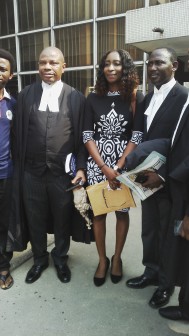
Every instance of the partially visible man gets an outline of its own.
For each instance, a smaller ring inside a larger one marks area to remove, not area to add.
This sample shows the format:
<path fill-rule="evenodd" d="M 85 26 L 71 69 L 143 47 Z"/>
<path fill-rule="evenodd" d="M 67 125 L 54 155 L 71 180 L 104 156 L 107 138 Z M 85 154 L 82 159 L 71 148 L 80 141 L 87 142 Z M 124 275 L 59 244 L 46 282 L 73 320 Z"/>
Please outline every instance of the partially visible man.
<path fill-rule="evenodd" d="M 175 81 L 174 75 L 178 67 L 177 57 L 175 51 L 169 48 L 160 48 L 154 50 L 150 55 L 147 68 L 148 70 L 148 76 L 154 86 L 154 90 L 145 97 L 145 114 L 144 141 L 165 138 L 171 138 L 180 114 L 188 95 L 188 90 Z M 160 265 L 164 243 L 168 227 L 170 212 L 170 201 L 166 189 L 163 188 L 142 202 L 142 231 L 143 253 L 143 263 L 145 267 L 144 273 L 140 276 L 127 281 L 127 286 L 133 288 L 144 288 L 150 285 L 159 285 L 148 304 L 154 308 L 158 308 L 168 303 L 169 299 L 173 292 L 173 288 L 167 281 L 164 270 Z M 147 180 L 143 185 L 144 187 L 153 188 L 164 184 L 164 177 L 161 169 L 157 172 L 152 172 L 146 173 Z"/>
<path fill-rule="evenodd" d="M 10 261 L 12 257 L 12 252 L 7 252 L 6 249 L 8 235 L 9 219 L 11 198 L 12 180 L 13 166 L 11 153 L 12 141 L 12 120 L 15 113 L 16 102 L 14 98 L 6 91 L 5 87 L 8 81 L 12 79 L 15 63 L 14 59 L 11 53 L 3 49 L 0 49 L 0 287 L 5 290 L 10 288 L 13 284 L 13 279 L 10 273 Z"/>
<path fill-rule="evenodd" d="M 168 159 L 168 182 L 172 203 L 172 208 L 171 219 L 169 227 L 168 236 L 165 251 L 165 255 L 167 266 L 167 270 L 170 282 L 180 287 L 179 299 L 179 305 L 162 308 L 159 311 L 160 315 L 171 320 L 184 320 L 189 321 L 189 104 L 189 98 L 187 102 L 187 107 L 180 119 L 173 137 Z M 174 227 L 178 220 L 183 220 L 179 236 L 174 236 Z"/>
<path fill-rule="evenodd" d="M 49 254 L 47 251 L 47 227 L 50 220 L 53 227 L 55 239 L 55 246 L 51 252 L 57 272 L 58 278 L 65 283 L 70 281 L 71 277 L 71 273 L 67 263 L 67 254 L 70 244 L 70 227 L 73 208 L 73 196 L 71 191 L 66 192 L 66 189 L 71 182 L 71 178 L 65 171 L 65 162 L 68 154 L 73 153 L 76 157 L 76 166 L 77 172 L 72 184 L 79 180 L 85 181 L 85 176 L 84 172 L 86 165 L 85 150 L 82 140 L 82 128 L 85 97 L 78 91 L 61 81 L 61 78 L 66 66 L 63 55 L 60 49 L 53 47 L 47 47 L 41 53 L 39 57 L 39 74 L 42 82 L 37 82 L 25 88 L 18 96 L 18 112 L 16 122 L 17 126 L 18 144 L 18 157 L 20 161 L 20 171 L 23 178 L 23 199 L 29 233 L 34 259 L 34 264 L 27 274 L 25 282 L 29 284 L 35 282 L 41 275 L 42 271 L 48 267 L 49 261 Z"/>

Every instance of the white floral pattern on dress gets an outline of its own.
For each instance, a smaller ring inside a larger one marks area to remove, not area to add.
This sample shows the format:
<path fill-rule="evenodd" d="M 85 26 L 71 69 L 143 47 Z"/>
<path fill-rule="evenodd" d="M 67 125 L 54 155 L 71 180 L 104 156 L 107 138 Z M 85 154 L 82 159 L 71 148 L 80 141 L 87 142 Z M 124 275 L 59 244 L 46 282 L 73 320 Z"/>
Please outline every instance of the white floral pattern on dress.
<path fill-rule="evenodd" d="M 122 136 L 125 132 L 128 121 L 125 120 L 123 115 L 116 112 L 115 107 L 114 101 L 111 105 L 111 111 L 106 115 L 101 115 L 100 119 L 95 128 L 96 132 L 99 133 L 99 140 L 94 140 L 97 146 L 100 154 L 105 163 L 110 167 L 114 167 L 117 161 L 117 157 L 121 157 L 122 154 L 127 144 L 127 140 L 122 138 Z M 102 173 L 98 166 L 94 161 L 90 155 L 87 164 L 87 175 L 88 183 L 91 184 L 98 183 L 106 179 Z M 83 137 L 84 141 L 93 139 L 93 132 L 89 131 L 83 132 Z"/>

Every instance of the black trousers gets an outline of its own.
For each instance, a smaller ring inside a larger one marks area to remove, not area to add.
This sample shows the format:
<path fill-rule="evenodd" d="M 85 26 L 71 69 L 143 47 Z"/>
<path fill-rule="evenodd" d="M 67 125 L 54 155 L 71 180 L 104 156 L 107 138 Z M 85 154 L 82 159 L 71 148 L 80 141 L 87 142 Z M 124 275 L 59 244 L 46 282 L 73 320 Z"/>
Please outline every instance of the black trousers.
<path fill-rule="evenodd" d="M 163 258 L 162 260 L 164 269 L 169 286 L 176 286 L 180 287 L 179 300 L 179 304 L 185 313 L 187 312 L 189 318 L 189 241 L 179 236 L 174 236 L 174 224 L 175 216 L 171 216 L 170 220 L 168 232 L 166 239 L 165 246 L 164 244 Z"/>
<path fill-rule="evenodd" d="M 182 278 L 179 282 L 175 283 L 180 286 L 179 298 L 179 305 L 187 315 L 188 319 L 189 317 L 189 241 L 185 241 L 180 243 L 182 244 L 182 255 L 180 264 L 182 265 L 182 269 L 180 266 L 180 273 L 179 273 Z M 184 243 L 184 247 L 183 244 L 183 242 Z"/>
<path fill-rule="evenodd" d="M 24 203 L 27 219 L 32 250 L 34 258 L 34 264 L 39 265 L 43 265 L 48 263 L 47 240 L 47 227 L 50 220 L 53 228 L 55 239 L 55 247 L 51 252 L 55 265 L 62 265 L 66 263 L 68 250 L 70 245 L 70 222 L 73 206 L 73 199 L 72 192 L 66 192 L 65 190 L 70 181 L 70 177 L 66 175 L 62 176 L 54 176 L 49 169 L 41 176 L 35 176 L 25 170 L 24 177 L 24 187 L 23 189 Z"/>
<path fill-rule="evenodd" d="M 169 199 L 165 191 L 159 191 L 153 195 L 142 202 L 142 231 L 143 253 L 143 263 L 145 267 L 144 273 L 147 277 L 154 278 L 158 278 L 159 280 L 160 287 L 167 287 L 167 280 L 162 267 L 160 267 L 163 254 L 164 246 L 166 239 L 170 218 L 171 205 Z"/>
<path fill-rule="evenodd" d="M 178 238 L 179 240 L 179 244 L 177 252 L 178 255 L 179 253 L 179 261 L 178 259 L 179 265 L 179 270 L 176 271 L 179 272 L 179 281 L 175 284 L 180 286 L 179 300 L 179 304 L 182 309 L 187 313 L 188 319 L 189 317 L 189 241 L 183 238 Z"/>
<path fill-rule="evenodd" d="M 8 179 L 1 179 L 0 182 L 0 271 L 8 270 L 10 267 L 10 261 L 12 257 L 13 252 L 6 252 L 6 248 L 8 232 L 9 221 L 10 207 L 10 203 L 12 186 L 12 182 L 11 178 L 6 178 Z"/>

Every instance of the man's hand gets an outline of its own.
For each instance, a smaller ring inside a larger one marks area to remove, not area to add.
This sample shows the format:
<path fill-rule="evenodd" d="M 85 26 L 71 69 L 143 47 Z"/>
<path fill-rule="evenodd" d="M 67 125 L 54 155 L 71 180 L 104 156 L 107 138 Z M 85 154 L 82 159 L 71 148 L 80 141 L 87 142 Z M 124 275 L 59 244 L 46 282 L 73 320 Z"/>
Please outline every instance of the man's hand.
<path fill-rule="evenodd" d="M 182 228 L 181 229 L 181 233 L 180 233 L 182 237 L 188 240 L 189 240 L 189 216 L 185 216 L 183 220 Z"/>
<path fill-rule="evenodd" d="M 162 180 L 156 172 L 146 171 L 145 171 L 143 175 L 147 176 L 148 178 L 148 180 L 146 182 L 142 183 L 142 186 L 146 188 L 151 188 L 149 189 L 157 188 L 164 183 L 163 182 Z"/>
<path fill-rule="evenodd" d="M 72 181 L 73 184 L 77 182 L 77 181 L 81 179 L 83 181 L 83 185 L 86 181 L 86 179 L 84 171 L 81 169 L 79 170 L 78 170 L 75 177 Z"/>

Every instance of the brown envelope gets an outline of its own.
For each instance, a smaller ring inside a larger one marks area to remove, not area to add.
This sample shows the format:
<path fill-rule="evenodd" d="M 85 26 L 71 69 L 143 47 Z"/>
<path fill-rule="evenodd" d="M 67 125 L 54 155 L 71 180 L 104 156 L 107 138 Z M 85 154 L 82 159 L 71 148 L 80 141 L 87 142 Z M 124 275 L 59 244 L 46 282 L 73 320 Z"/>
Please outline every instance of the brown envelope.
<path fill-rule="evenodd" d="M 129 188 L 125 185 L 121 183 L 119 188 L 115 190 L 112 190 L 109 186 L 108 180 L 88 187 L 86 189 L 91 205 L 93 212 L 95 216 L 118 210 L 129 207 L 136 207 L 133 197 Z"/>

